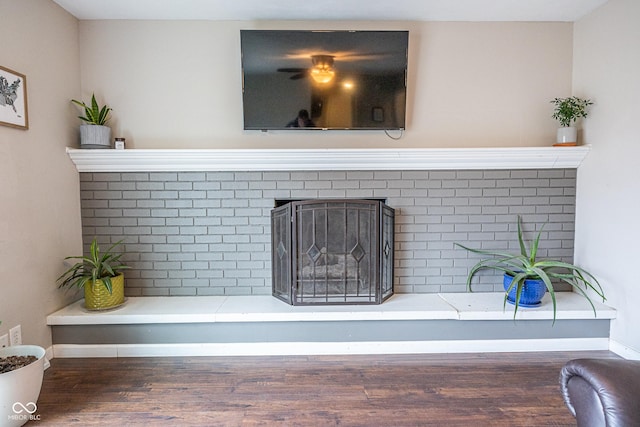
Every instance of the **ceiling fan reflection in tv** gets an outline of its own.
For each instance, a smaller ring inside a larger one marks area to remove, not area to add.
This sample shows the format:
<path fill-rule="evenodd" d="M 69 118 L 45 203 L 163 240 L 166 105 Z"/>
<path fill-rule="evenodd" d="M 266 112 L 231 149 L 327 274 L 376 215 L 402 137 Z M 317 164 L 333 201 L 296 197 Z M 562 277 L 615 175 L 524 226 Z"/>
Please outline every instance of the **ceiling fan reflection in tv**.
<path fill-rule="evenodd" d="M 330 82 L 335 77 L 334 62 L 335 55 L 325 55 L 317 54 L 315 55 L 311 55 L 312 65 L 310 68 L 278 68 L 277 71 L 279 72 L 296 73 L 289 77 L 292 80 L 296 80 L 307 77 L 311 77 L 317 84 L 325 84 Z"/>

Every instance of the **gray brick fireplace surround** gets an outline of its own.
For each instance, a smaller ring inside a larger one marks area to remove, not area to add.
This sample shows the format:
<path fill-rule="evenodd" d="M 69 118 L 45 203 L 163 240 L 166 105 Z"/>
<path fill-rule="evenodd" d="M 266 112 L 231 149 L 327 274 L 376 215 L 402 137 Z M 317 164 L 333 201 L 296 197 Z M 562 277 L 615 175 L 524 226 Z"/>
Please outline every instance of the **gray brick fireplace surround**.
<path fill-rule="evenodd" d="M 517 250 L 516 229 L 517 215 L 521 215 L 528 238 L 532 238 L 534 230 L 546 222 L 540 255 L 558 257 L 571 262 L 573 256 L 576 169 L 508 170 L 367 171 L 239 172 L 81 172 L 80 177 L 83 235 L 86 246 L 95 235 L 101 244 L 124 239 L 127 253 L 124 259 L 132 268 L 127 273 L 127 296 L 266 295 L 271 294 L 270 213 L 276 199 L 343 198 L 370 198 L 385 199 L 387 204 L 396 210 L 395 285 L 396 293 L 466 292 L 466 273 L 478 258 L 453 245 L 458 242 L 475 247 Z M 500 280 L 491 275 L 482 275 L 473 289 L 480 291 L 499 291 Z"/>

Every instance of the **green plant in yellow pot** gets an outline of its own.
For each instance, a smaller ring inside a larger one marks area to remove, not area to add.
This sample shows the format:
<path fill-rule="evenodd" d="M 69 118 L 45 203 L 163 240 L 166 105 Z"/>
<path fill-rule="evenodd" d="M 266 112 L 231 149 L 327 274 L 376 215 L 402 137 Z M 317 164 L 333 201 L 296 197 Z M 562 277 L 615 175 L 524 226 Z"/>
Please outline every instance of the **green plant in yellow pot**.
<path fill-rule="evenodd" d="M 95 237 L 91 244 L 88 256 L 71 256 L 64 258 L 80 260 L 61 275 L 57 280 L 60 288 L 65 287 L 73 287 L 84 288 L 85 300 L 85 307 L 89 310 L 103 310 L 115 307 L 124 303 L 124 275 L 120 271 L 129 268 L 119 260 L 124 253 L 113 253 L 114 249 L 123 243 L 121 239 L 102 253 Z"/>

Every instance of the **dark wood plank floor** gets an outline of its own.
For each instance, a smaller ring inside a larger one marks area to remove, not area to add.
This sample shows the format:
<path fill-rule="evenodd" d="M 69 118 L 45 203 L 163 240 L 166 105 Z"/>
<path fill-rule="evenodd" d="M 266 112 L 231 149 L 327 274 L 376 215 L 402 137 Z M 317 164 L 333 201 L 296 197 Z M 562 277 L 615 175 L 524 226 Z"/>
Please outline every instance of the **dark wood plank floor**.
<path fill-rule="evenodd" d="M 46 374 L 38 404 L 40 420 L 29 423 L 34 426 L 138 426 L 269 426 L 273 425 L 298 426 L 575 426 L 575 421 L 564 405 L 560 392 L 558 378 L 560 369 L 567 360 L 582 357 L 617 358 L 612 352 L 580 352 L 350 356 L 139 358 L 104 359 L 54 359 Z"/>

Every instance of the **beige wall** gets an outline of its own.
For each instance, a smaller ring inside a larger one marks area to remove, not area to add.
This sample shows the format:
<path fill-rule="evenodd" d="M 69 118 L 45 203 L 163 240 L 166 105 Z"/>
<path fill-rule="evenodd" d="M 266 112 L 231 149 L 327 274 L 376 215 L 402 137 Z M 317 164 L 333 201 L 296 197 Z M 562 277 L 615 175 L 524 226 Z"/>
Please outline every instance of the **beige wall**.
<path fill-rule="evenodd" d="M 570 95 L 572 58 L 572 23 L 455 23 L 391 22 L 372 23 L 354 22 L 274 22 L 258 24 L 250 22 L 160 21 L 80 21 L 80 53 L 83 96 L 88 99 L 94 90 L 100 99 L 114 107 L 113 127 L 116 134 L 126 137 L 128 148 L 213 148 L 370 147 L 546 146 L 554 142 L 556 123 L 550 118 L 552 97 Z M 250 132 L 242 130 L 241 69 L 239 29 L 401 29 L 410 31 L 409 84 L 407 131 L 400 141 L 391 140 L 382 132 Z"/>
<path fill-rule="evenodd" d="M 610 0 L 607 4 L 575 24 L 574 94 L 591 98 L 596 102 L 583 126 L 585 141 L 593 146 L 592 151 L 579 169 L 578 178 L 576 231 L 576 260 L 601 278 L 609 303 L 618 310 L 618 318 L 612 324 L 611 339 L 623 349 L 629 349 L 636 358 L 640 353 L 640 311 L 637 306 L 640 301 L 638 290 L 638 279 L 633 273 L 637 260 L 637 246 L 640 241 L 640 170 L 638 163 L 640 156 L 640 141 L 637 124 L 640 113 L 638 98 L 640 91 L 640 25 L 640 3 L 636 0 Z"/>
<path fill-rule="evenodd" d="M 77 120 L 69 102 L 70 97 L 79 95 L 78 22 L 52 2 L 40 0 L 0 0 L 0 31 L 1 49 L 0 64 L 26 75 L 28 95 L 29 131 L 0 126 L 0 284 L 0 334 L 6 333 L 10 327 L 21 324 L 24 343 L 49 346 L 51 342 L 50 332 L 46 324 L 46 315 L 66 304 L 69 297 L 56 288 L 55 280 L 62 271 L 62 259 L 67 255 L 81 252 L 81 235 L 78 175 L 65 152 L 65 148 L 75 136 Z"/>

